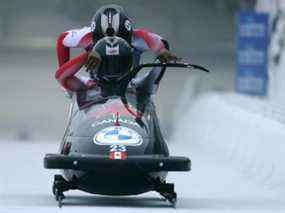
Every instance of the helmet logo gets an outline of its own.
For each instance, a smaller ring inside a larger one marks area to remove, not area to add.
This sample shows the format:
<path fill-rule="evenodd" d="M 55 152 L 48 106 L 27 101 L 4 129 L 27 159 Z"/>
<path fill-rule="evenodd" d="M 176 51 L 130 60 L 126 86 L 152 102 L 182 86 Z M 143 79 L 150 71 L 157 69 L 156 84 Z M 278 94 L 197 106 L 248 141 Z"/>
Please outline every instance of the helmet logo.
<path fill-rule="evenodd" d="M 91 24 L 91 31 L 95 31 L 96 27 L 96 24 L 94 20 Z"/>
<path fill-rule="evenodd" d="M 119 45 L 117 45 L 113 47 L 106 46 L 106 55 L 119 55 Z"/>
<path fill-rule="evenodd" d="M 129 31 L 131 31 L 132 28 L 131 23 L 129 20 L 126 20 L 124 26 L 125 24 L 125 28 Z"/>

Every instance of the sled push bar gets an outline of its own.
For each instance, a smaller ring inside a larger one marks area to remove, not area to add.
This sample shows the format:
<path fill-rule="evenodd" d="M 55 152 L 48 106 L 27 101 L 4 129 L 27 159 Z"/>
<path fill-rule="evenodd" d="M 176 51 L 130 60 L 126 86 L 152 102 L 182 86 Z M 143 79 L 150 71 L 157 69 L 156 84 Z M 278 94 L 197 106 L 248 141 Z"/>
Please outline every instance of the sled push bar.
<path fill-rule="evenodd" d="M 200 70 L 205 72 L 209 72 L 211 71 L 202 66 L 188 63 L 148 63 L 146 64 L 141 64 L 134 68 L 133 71 L 135 72 L 139 72 L 142 68 L 157 67 L 163 67 L 165 68 L 170 67 L 183 68 L 187 68 Z"/>

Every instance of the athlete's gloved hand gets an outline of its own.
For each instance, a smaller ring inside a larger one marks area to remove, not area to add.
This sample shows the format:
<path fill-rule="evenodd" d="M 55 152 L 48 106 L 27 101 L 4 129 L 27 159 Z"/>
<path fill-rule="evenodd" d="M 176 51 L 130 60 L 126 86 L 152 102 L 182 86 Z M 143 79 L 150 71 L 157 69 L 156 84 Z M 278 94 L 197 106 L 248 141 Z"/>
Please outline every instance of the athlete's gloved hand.
<path fill-rule="evenodd" d="M 101 58 L 99 54 L 100 53 L 95 52 L 97 51 L 92 51 L 91 53 L 90 51 L 86 64 L 85 63 L 86 70 L 87 72 L 91 72 L 96 69 L 96 67 L 100 64 L 101 60 Z"/>
<path fill-rule="evenodd" d="M 172 61 L 179 61 L 182 59 L 173 54 L 168 50 L 166 49 L 162 49 L 164 50 L 161 50 L 158 56 L 159 61 L 163 63 L 166 63 Z"/>

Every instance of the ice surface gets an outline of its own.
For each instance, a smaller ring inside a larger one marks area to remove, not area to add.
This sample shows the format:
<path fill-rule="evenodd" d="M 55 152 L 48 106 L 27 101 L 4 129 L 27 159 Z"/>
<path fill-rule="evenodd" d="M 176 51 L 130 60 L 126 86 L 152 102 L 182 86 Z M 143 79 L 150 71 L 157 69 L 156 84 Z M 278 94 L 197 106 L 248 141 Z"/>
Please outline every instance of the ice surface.
<path fill-rule="evenodd" d="M 96 196 L 76 191 L 66 193 L 67 197 L 65 204 L 62 209 L 58 209 L 51 192 L 52 177 L 55 172 L 43 169 L 43 154 L 57 151 L 57 144 L 44 142 L 33 143 L 27 142 L 1 142 L 1 149 L 3 151 L 0 156 L 0 167 L 1 171 L 0 182 L 0 212 L 66 212 L 143 212 L 147 211 L 152 212 L 218 212 L 222 211 L 227 212 L 273 212 L 285 210 L 285 202 L 277 198 L 272 191 L 259 186 L 242 175 L 236 170 L 232 168 L 219 157 L 196 144 L 187 140 L 171 146 L 171 150 L 176 154 L 185 154 L 192 158 L 193 164 L 193 170 L 188 173 L 171 173 L 168 181 L 176 183 L 176 188 L 179 198 L 177 209 L 173 209 L 166 203 L 155 193 L 147 193 L 140 196 L 120 197 L 112 197 Z"/>

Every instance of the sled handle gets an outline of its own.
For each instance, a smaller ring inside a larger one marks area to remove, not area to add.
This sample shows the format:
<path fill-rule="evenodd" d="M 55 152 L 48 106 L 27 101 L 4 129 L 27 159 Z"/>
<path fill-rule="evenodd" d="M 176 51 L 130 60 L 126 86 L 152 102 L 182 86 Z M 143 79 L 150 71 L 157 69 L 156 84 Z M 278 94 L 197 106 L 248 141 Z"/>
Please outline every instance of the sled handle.
<path fill-rule="evenodd" d="M 133 71 L 136 73 L 138 73 L 141 69 L 151 67 L 163 67 L 167 68 L 168 67 L 185 68 L 190 68 L 199 70 L 210 73 L 209 72 L 211 71 L 206 68 L 202 66 L 194 64 L 186 63 L 149 63 L 145 64 L 141 64 L 134 68 Z"/>

